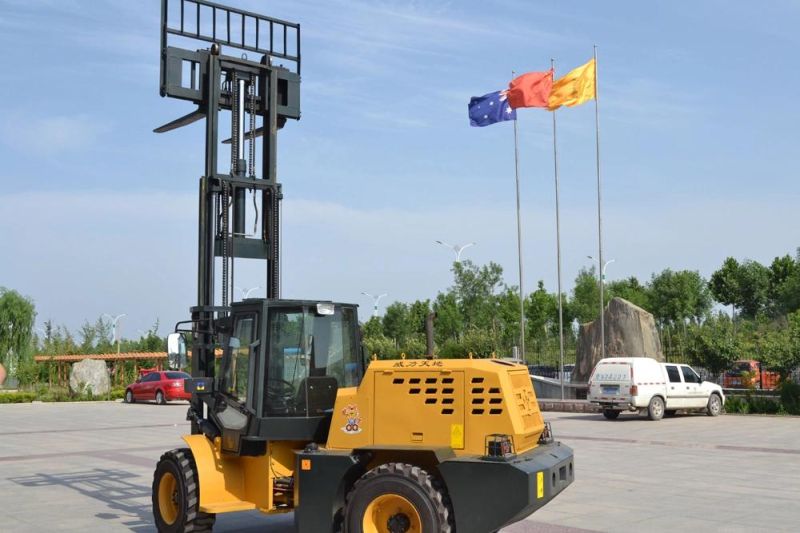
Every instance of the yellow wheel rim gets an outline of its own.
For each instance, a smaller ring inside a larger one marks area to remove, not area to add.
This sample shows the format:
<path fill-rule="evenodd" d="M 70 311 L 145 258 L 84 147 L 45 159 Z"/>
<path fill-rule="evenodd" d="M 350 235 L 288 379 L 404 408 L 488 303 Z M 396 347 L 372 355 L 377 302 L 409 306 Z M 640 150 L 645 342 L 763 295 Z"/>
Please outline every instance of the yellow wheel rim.
<path fill-rule="evenodd" d="M 169 472 L 165 472 L 162 476 L 159 483 L 158 493 L 159 509 L 161 517 L 167 525 L 173 525 L 177 519 L 179 511 L 178 502 L 178 485 L 175 476 Z"/>
<path fill-rule="evenodd" d="M 365 511 L 362 527 L 364 533 L 422 533 L 421 518 L 416 508 L 408 499 L 396 494 L 385 494 L 377 497 L 369 503 Z"/>

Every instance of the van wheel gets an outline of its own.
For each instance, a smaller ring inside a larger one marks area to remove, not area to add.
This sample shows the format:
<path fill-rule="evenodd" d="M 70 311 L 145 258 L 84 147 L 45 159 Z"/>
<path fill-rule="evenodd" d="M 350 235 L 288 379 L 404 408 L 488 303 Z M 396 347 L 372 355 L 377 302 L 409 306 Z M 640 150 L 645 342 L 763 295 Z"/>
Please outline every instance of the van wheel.
<path fill-rule="evenodd" d="M 722 409 L 722 402 L 720 397 L 717 393 L 712 393 L 709 398 L 707 406 L 707 414 L 713 417 L 717 416 L 721 413 Z"/>
<path fill-rule="evenodd" d="M 614 420 L 618 418 L 620 414 L 620 411 L 611 409 L 604 409 L 603 411 L 603 415 L 606 419 L 610 420 Z"/>
<path fill-rule="evenodd" d="M 659 396 L 654 396 L 651 400 L 648 407 L 648 416 L 651 420 L 656 421 L 661 419 L 664 415 L 665 407 L 663 399 Z"/>

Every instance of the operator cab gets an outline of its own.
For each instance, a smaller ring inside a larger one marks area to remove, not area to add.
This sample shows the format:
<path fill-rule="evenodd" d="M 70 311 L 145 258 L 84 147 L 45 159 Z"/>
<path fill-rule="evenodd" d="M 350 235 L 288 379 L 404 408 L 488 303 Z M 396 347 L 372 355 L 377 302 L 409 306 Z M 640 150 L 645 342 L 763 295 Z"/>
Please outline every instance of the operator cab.
<path fill-rule="evenodd" d="M 208 408 L 208 417 L 220 431 L 223 451 L 240 454 L 258 453 L 266 440 L 325 441 L 338 388 L 356 386 L 360 383 L 366 364 L 361 347 L 356 305 L 301 300 L 248 299 L 231 305 L 230 315 L 216 320 L 217 342 L 222 348 L 221 356 L 216 359 L 213 394 L 203 391 L 202 397 Z"/>
<path fill-rule="evenodd" d="M 227 348 L 223 352 L 219 374 L 219 390 L 232 398 L 259 417 L 306 417 L 328 414 L 333 407 L 338 387 L 357 386 L 363 373 L 364 363 L 359 346 L 357 313 L 355 306 L 322 302 L 248 300 L 232 306 L 232 326 Z"/>

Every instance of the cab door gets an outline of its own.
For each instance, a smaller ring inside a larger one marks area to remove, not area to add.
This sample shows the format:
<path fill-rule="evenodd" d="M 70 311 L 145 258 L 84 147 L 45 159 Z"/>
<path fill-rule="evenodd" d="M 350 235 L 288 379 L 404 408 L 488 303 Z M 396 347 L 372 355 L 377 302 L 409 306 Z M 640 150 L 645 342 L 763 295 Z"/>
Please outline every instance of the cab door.
<path fill-rule="evenodd" d="M 687 407 L 688 399 L 680 369 L 677 365 L 667 364 L 665 367 L 667 374 L 667 394 L 666 409 L 678 409 Z"/>
<path fill-rule="evenodd" d="M 262 352 L 260 338 L 260 313 L 255 309 L 237 309 L 232 316 L 232 331 L 224 347 L 220 378 L 220 391 L 213 414 L 215 420 L 222 431 L 222 450 L 233 453 L 240 453 L 241 437 L 247 433 L 248 425 L 256 413 L 259 366 Z"/>
<path fill-rule="evenodd" d="M 687 398 L 686 408 L 700 408 L 705 407 L 708 401 L 708 397 L 702 389 L 701 386 L 702 381 L 700 378 L 692 368 L 686 365 L 681 365 L 680 367 L 686 391 Z"/>

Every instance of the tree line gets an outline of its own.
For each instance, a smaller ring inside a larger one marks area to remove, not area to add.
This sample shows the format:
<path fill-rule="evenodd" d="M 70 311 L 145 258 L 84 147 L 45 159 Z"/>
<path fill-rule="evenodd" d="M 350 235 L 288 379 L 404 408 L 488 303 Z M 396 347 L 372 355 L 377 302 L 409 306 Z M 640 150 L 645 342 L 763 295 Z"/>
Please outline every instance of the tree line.
<path fill-rule="evenodd" d="M 605 302 L 619 296 L 653 313 L 667 360 L 688 362 L 718 373 L 738 359 L 756 359 L 786 374 L 800 365 L 800 252 L 775 258 L 769 265 L 728 257 L 707 280 L 698 271 L 665 269 L 643 282 L 634 276 L 605 283 Z M 435 352 L 439 357 L 508 356 L 519 343 L 520 332 L 518 287 L 505 283 L 501 266 L 493 262 L 481 266 L 467 260 L 452 264 L 453 285 L 432 299 L 390 303 L 382 317 L 372 317 L 363 324 L 363 340 L 368 352 L 384 358 L 425 354 L 425 320 L 429 313 L 435 313 Z M 48 355 L 116 352 L 111 322 L 102 317 L 84 324 L 76 334 L 47 320 L 42 329 L 33 329 L 36 315 L 34 302 L 15 291 L 0 287 L 0 361 L 10 371 L 32 360 L 33 353 Z M 559 359 L 558 295 L 539 281 L 535 290 L 525 296 L 525 359 L 531 363 L 555 366 Z M 562 294 L 563 326 L 566 362 L 574 362 L 579 325 L 599 318 L 599 281 L 595 267 L 580 269 L 569 294 Z M 158 323 L 137 339 L 121 339 L 120 352 L 165 350 L 166 340 L 158 335 Z"/>
<path fill-rule="evenodd" d="M 692 363 L 717 374 L 739 359 L 757 359 L 785 374 L 800 364 L 800 253 L 775 258 L 769 266 L 750 260 L 739 261 L 730 257 L 706 280 L 698 271 L 665 269 L 643 282 L 634 276 L 609 282 L 604 285 L 605 303 L 616 297 L 623 298 L 653 314 L 667 360 Z M 433 298 L 406 303 L 397 301 L 387 307 L 383 316 L 370 318 L 363 326 L 364 342 L 368 351 L 382 358 L 425 353 L 425 318 L 432 312 L 436 314 L 435 329 L 436 354 L 441 357 L 492 356 L 509 356 L 519 343 L 519 296 L 517 287 L 504 283 L 502 267 L 497 264 L 477 265 L 467 260 L 453 264 L 453 285 Z M 539 281 L 536 290 L 525 296 L 525 359 L 531 363 L 556 366 L 559 356 L 559 333 L 558 296 Z M 579 325 L 599 318 L 600 285 L 595 267 L 580 269 L 569 294 L 562 294 L 563 331 L 566 362 L 574 362 Z M 733 313 L 725 313 L 720 306 L 731 306 Z"/>

